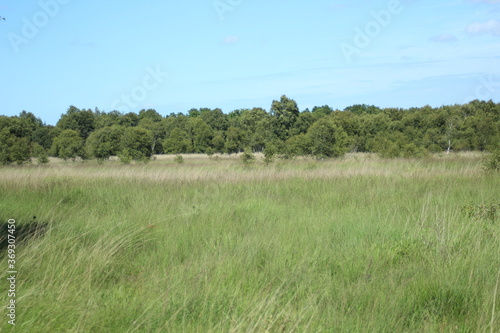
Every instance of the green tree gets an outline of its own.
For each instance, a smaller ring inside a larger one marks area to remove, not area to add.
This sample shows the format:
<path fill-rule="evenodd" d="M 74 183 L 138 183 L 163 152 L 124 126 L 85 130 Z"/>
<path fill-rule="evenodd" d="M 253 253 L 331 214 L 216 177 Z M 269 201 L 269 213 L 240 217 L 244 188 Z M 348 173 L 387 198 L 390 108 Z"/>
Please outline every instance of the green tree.
<path fill-rule="evenodd" d="M 123 115 L 118 111 L 115 110 L 108 113 L 98 111 L 95 115 L 95 129 L 99 129 L 101 128 L 108 127 L 119 124 L 120 119 Z"/>
<path fill-rule="evenodd" d="M 212 110 L 210 109 L 201 109 L 201 119 L 209 126 L 215 131 L 226 131 L 229 125 L 228 116 L 222 112 L 222 110 L 218 108 Z"/>
<path fill-rule="evenodd" d="M 106 160 L 110 158 L 108 157 L 119 155 L 121 148 L 121 141 L 125 131 L 124 127 L 117 125 L 105 127 L 92 132 L 86 142 L 85 148 L 88 156 L 93 157 L 99 160 Z"/>
<path fill-rule="evenodd" d="M 282 95 L 279 101 L 273 100 L 270 111 L 272 116 L 276 119 L 276 129 L 275 127 L 276 135 L 282 140 L 286 140 L 290 135 L 290 131 L 299 116 L 299 109 L 296 102 L 284 95 Z"/>
<path fill-rule="evenodd" d="M 211 145 L 213 148 L 214 152 L 219 153 L 223 153 L 224 151 L 225 144 L 224 133 L 221 131 L 217 131 L 219 132 L 214 133 L 214 136 L 211 141 Z"/>
<path fill-rule="evenodd" d="M 14 144 L 15 140 L 15 135 L 11 134 L 8 128 L 4 128 L 0 130 L 0 163 L 4 165 L 10 164 L 13 160 L 11 154 L 11 148 Z"/>
<path fill-rule="evenodd" d="M 343 129 L 335 125 L 331 118 L 326 117 L 320 119 L 311 126 L 307 134 L 311 143 L 311 154 L 317 158 L 324 158 L 339 157 L 344 155 L 348 148 L 348 140 L 347 135 Z"/>
<path fill-rule="evenodd" d="M 16 164 L 20 165 L 26 162 L 31 161 L 31 143 L 28 138 L 24 137 L 25 138 L 15 138 L 14 143 L 10 150 L 11 150 L 11 153 L 12 159 Z"/>
<path fill-rule="evenodd" d="M 35 142 L 35 143 L 32 144 L 32 156 L 37 158 L 38 165 L 39 164 L 45 164 L 49 162 L 48 156 L 47 152 L 42 146 Z"/>
<path fill-rule="evenodd" d="M 243 137 L 243 133 L 241 129 L 237 127 L 229 127 L 229 128 L 226 135 L 226 140 L 225 147 L 226 153 L 230 154 L 233 153 L 238 153 L 241 151 L 242 147 Z"/>
<path fill-rule="evenodd" d="M 144 119 L 149 119 L 154 122 L 161 122 L 163 118 L 156 110 L 152 109 L 146 109 L 148 110 L 143 109 L 139 112 L 138 116 L 139 120 L 140 121 Z"/>
<path fill-rule="evenodd" d="M 428 152 L 425 148 L 418 146 L 414 143 L 404 134 L 400 132 L 396 132 L 392 133 L 379 133 L 370 143 L 372 151 L 376 152 L 383 158 L 419 158 L 427 156 Z"/>
<path fill-rule="evenodd" d="M 137 126 L 140 120 L 137 114 L 133 112 L 129 112 L 129 113 L 123 115 L 119 118 L 118 123 L 120 125 L 126 127 L 133 127 Z"/>
<path fill-rule="evenodd" d="M 120 158 L 124 161 L 134 160 L 149 161 L 153 153 L 152 149 L 153 139 L 153 134 L 151 131 L 144 128 L 136 127 L 129 127 L 124 130 L 121 142 L 122 149 L 120 154 Z"/>
<path fill-rule="evenodd" d="M 57 128 L 58 127 L 64 130 L 74 130 L 78 132 L 83 139 L 85 139 L 89 136 L 91 132 L 95 130 L 95 115 L 90 109 L 86 110 L 83 109 L 81 110 L 71 105 L 65 114 L 63 114 L 57 124 Z"/>
<path fill-rule="evenodd" d="M 0 131 L 0 163 L 5 165 L 13 163 L 22 164 L 30 160 L 31 156 L 31 144 L 29 140 L 25 137 L 21 138 L 17 137 L 7 129 L 5 128 Z"/>
<path fill-rule="evenodd" d="M 353 113 L 357 115 L 366 114 L 376 114 L 381 112 L 380 108 L 373 105 L 360 104 L 356 104 L 356 105 L 349 106 L 344 109 L 344 111 L 352 112 Z"/>
<path fill-rule="evenodd" d="M 303 133 L 290 137 L 285 143 L 284 148 L 284 158 L 292 158 L 298 156 L 302 156 L 311 154 L 311 150 L 312 146 L 311 137 Z"/>
<path fill-rule="evenodd" d="M 205 123 L 201 117 L 197 117 L 193 118 L 190 118 L 187 124 L 187 132 L 191 141 L 191 143 L 195 153 L 204 153 L 208 151 L 211 146 L 211 141 L 214 136 L 213 130 L 210 126 Z"/>
<path fill-rule="evenodd" d="M 150 130 L 153 135 L 153 141 L 151 149 L 152 149 L 153 153 L 161 153 L 163 150 L 162 144 L 161 142 L 165 139 L 166 133 L 165 129 L 162 125 L 161 119 L 150 117 L 145 117 L 139 121 L 138 126 Z"/>
<path fill-rule="evenodd" d="M 52 145 L 51 152 L 53 156 L 59 157 L 65 160 L 70 159 L 74 161 L 78 157 L 85 158 L 84 149 L 84 142 L 79 133 L 74 130 L 68 129 L 62 131 L 54 140 Z"/>
<path fill-rule="evenodd" d="M 163 144 L 163 148 L 164 152 L 168 154 L 191 153 L 193 148 L 192 147 L 191 142 L 188 138 L 187 133 L 179 128 L 174 128 L 170 133 L 170 135 L 164 140 Z"/>

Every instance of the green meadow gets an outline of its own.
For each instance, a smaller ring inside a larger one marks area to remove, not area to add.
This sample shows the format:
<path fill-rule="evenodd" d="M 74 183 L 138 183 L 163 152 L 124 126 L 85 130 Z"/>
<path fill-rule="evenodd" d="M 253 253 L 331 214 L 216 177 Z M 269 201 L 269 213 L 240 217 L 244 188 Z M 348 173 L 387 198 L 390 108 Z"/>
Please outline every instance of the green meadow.
<path fill-rule="evenodd" d="M 437 154 L 424 159 L 382 159 L 372 154 L 350 154 L 342 158 L 320 161 L 313 159 L 278 160 L 266 165 L 261 156 L 247 165 L 234 156 L 185 155 L 182 164 L 172 156 L 159 156 L 149 163 L 122 164 L 118 161 L 53 162 L 47 165 L 4 166 L 0 168 L 0 223 L 15 219 L 18 230 L 40 225 L 36 232 L 16 239 L 16 319 L 14 328 L 8 322 L 7 248 L 3 247 L 0 254 L 2 315 L 0 321 L 0 332 L 189 332 L 500 332 L 500 326 L 500 190 L 500 175 L 482 171 L 482 153 Z"/>

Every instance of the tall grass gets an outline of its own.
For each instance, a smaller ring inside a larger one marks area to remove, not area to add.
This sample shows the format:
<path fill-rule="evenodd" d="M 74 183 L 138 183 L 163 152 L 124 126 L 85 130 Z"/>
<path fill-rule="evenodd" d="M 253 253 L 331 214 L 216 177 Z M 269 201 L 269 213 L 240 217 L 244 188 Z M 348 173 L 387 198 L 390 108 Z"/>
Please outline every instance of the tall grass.
<path fill-rule="evenodd" d="M 196 156 L 184 156 L 184 164 L 177 164 L 171 156 L 145 164 L 127 165 L 111 162 L 100 165 L 92 163 L 57 163 L 49 166 L 0 169 L 0 219 L 16 218 L 21 226 L 34 215 L 51 226 L 47 234 L 18 245 L 18 317 L 16 330 L 28 332 L 389 332 L 494 332 L 499 330 L 498 270 L 500 266 L 499 220 L 474 219 L 461 211 L 464 205 L 498 202 L 499 176 L 481 172 L 481 155 L 434 156 L 425 160 L 384 160 L 371 155 L 355 154 L 340 160 L 325 161 L 301 160 L 276 162 L 267 166 L 260 161 L 247 167 L 236 158 L 223 157 L 217 160 Z M 0 322 L 1 331 L 9 329 L 6 318 Z M 6 258 L 2 253 L 1 266 L 6 272 Z M 2 305 L 7 305 L 5 290 Z"/>

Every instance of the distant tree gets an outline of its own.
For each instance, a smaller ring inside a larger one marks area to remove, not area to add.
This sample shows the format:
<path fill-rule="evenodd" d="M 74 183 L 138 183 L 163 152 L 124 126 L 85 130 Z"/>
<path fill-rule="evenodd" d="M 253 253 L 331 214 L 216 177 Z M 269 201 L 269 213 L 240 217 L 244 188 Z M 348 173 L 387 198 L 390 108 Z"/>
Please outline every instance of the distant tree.
<path fill-rule="evenodd" d="M 378 135 L 371 141 L 372 151 L 376 152 L 383 158 L 419 158 L 427 156 L 428 154 L 427 150 L 423 147 L 417 145 L 409 140 L 407 136 L 400 132 L 396 132 L 392 133 L 381 133 Z"/>
<path fill-rule="evenodd" d="M 213 129 L 208 125 L 204 121 L 201 117 L 190 118 L 186 125 L 188 135 L 191 141 L 191 144 L 195 153 L 205 153 L 211 146 L 211 141 L 214 136 Z"/>
<path fill-rule="evenodd" d="M 118 123 L 120 125 L 126 127 L 133 127 L 137 126 L 140 120 L 137 114 L 133 112 L 129 112 L 129 113 L 123 115 L 119 118 Z"/>
<path fill-rule="evenodd" d="M 64 159 L 64 160 L 71 159 L 75 161 L 77 157 L 85 158 L 84 147 L 84 142 L 79 133 L 74 130 L 68 129 L 62 131 L 54 140 L 52 145 L 51 152 L 52 155 Z"/>
<path fill-rule="evenodd" d="M 31 143 L 28 138 L 15 138 L 14 144 L 11 148 L 11 154 L 13 162 L 14 162 L 19 165 L 23 164 L 23 163 L 31 161 Z"/>
<path fill-rule="evenodd" d="M 229 127 L 229 128 L 226 135 L 226 140 L 225 147 L 226 153 L 230 154 L 235 153 L 239 153 L 242 149 L 243 136 L 243 132 L 240 128 L 236 127 Z"/>
<path fill-rule="evenodd" d="M 150 130 L 153 135 L 153 141 L 151 149 L 152 149 L 153 153 L 161 153 L 163 150 L 161 141 L 165 138 L 166 134 L 165 128 L 163 126 L 161 120 L 156 119 L 152 117 L 144 117 L 139 121 L 138 126 Z"/>
<path fill-rule="evenodd" d="M 201 119 L 209 126 L 215 131 L 226 131 L 229 125 L 228 116 L 222 112 L 222 110 L 218 108 L 212 110 L 210 109 L 201 109 Z"/>
<path fill-rule="evenodd" d="M 239 118 L 232 118 L 239 121 L 233 121 L 233 127 L 237 127 L 242 130 L 241 137 L 243 141 L 242 145 L 251 147 L 253 151 L 259 152 L 263 150 L 267 141 L 274 137 L 274 127 L 272 124 L 271 116 L 262 108 L 255 108 L 242 110 Z"/>
<path fill-rule="evenodd" d="M 122 116 L 122 114 L 118 111 L 115 110 L 108 113 L 102 112 L 97 112 L 95 115 L 95 129 L 99 129 L 101 128 L 108 127 L 119 124 L 119 121 Z"/>
<path fill-rule="evenodd" d="M 36 117 L 33 113 L 24 111 L 23 111 L 19 114 L 19 118 L 20 124 L 24 132 L 23 134 L 18 136 L 29 138 L 30 142 L 34 140 L 34 134 L 39 130 L 44 127 L 44 125 L 41 119 Z"/>
<path fill-rule="evenodd" d="M 121 144 L 122 149 L 120 154 L 120 158 L 124 161 L 134 160 L 149 161 L 153 153 L 152 149 L 153 139 L 153 133 L 145 128 L 133 127 L 126 128 L 122 137 Z"/>
<path fill-rule="evenodd" d="M 11 152 L 10 150 L 13 145 L 15 140 L 15 136 L 11 133 L 10 132 L 8 128 L 4 128 L 0 130 L 0 163 L 4 165 L 10 164 L 13 160 L 12 159 Z"/>
<path fill-rule="evenodd" d="M 214 152 L 219 153 L 223 153 L 224 151 L 225 144 L 224 133 L 221 131 L 217 131 L 219 132 L 215 132 L 213 137 L 211 141 L 211 145 L 213 149 Z"/>
<path fill-rule="evenodd" d="M 73 130 L 77 131 L 82 138 L 85 139 L 89 136 L 91 132 L 95 130 L 95 114 L 90 109 L 86 110 L 82 109 L 82 111 L 74 106 L 70 106 L 66 113 L 62 115 L 56 126 L 64 130 Z"/>
<path fill-rule="evenodd" d="M 36 142 L 32 144 L 32 157 L 38 158 L 37 159 L 38 164 L 45 164 L 49 162 L 48 155 L 46 149 L 37 143 Z"/>
<path fill-rule="evenodd" d="M 10 164 L 15 162 L 20 165 L 30 160 L 31 154 L 31 143 L 27 137 L 18 137 L 7 127 L 0 130 L 0 163 L 4 165 Z"/>
<path fill-rule="evenodd" d="M 356 104 L 356 105 L 349 106 L 344 109 L 344 111 L 352 112 L 353 113 L 357 115 L 364 114 L 362 113 L 371 114 L 376 114 L 381 112 L 380 108 L 373 105 L 360 104 Z"/>
<path fill-rule="evenodd" d="M 291 137 L 285 142 L 284 149 L 284 158 L 292 158 L 298 156 L 302 156 L 311 154 L 312 145 L 311 136 L 302 133 Z"/>
<path fill-rule="evenodd" d="M 334 110 L 330 107 L 327 105 L 323 105 L 325 106 L 317 107 L 317 106 L 313 108 L 312 113 L 316 115 L 319 115 L 320 117 L 330 115 Z"/>
<path fill-rule="evenodd" d="M 105 127 L 97 130 L 91 133 L 89 137 L 86 141 L 85 149 L 88 156 L 93 157 L 99 160 L 108 160 L 111 156 L 115 156 L 119 154 L 121 150 L 121 141 L 124 134 L 125 129 L 123 126 L 115 125 L 113 126 Z"/>
<path fill-rule="evenodd" d="M 163 148 L 164 152 L 168 154 L 191 153 L 193 149 L 190 141 L 188 137 L 187 133 L 179 128 L 174 128 L 170 133 L 170 135 L 164 140 L 163 144 Z"/>
<path fill-rule="evenodd" d="M 156 110 L 152 109 L 146 109 L 148 110 L 143 109 L 139 112 L 138 116 L 139 120 L 140 121 L 144 119 L 149 119 L 154 122 L 161 122 L 161 121 L 163 118 Z"/>
<path fill-rule="evenodd" d="M 309 129 L 307 134 L 311 143 L 311 154 L 317 158 L 324 158 L 339 157 L 345 154 L 348 148 L 348 140 L 347 135 L 343 129 L 335 125 L 335 124 L 330 117 L 324 117 L 313 124 Z"/>
<path fill-rule="evenodd" d="M 275 130 L 277 135 L 280 139 L 284 140 L 290 136 L 290 131 L 299 116 L 299 109 L 296 102 L 284 95 L 282 95 L 279 101 L 273 100 L 270 111 L 272 116 L 276 119 L 276 126 Z"/>
<path fill-rule="evenodd" d="M 195 118 L 201 116 L 201 111 L 195 108 L 193 108 L 188 111 L 188 117 L 193 118 Z"/>
<path fill-rule="evenodd" d="M 290 137 L 294 136 L 295 135 L 308 133 L 307 132 L 310 126 L 320 118 L 324 116 L 320 113 L 318 112 L 316 113 L 312 113 L 308 111 L 307 111 L 300 113 L 296 121 L 293 126 L 290 130 L 289 133 Z"/>

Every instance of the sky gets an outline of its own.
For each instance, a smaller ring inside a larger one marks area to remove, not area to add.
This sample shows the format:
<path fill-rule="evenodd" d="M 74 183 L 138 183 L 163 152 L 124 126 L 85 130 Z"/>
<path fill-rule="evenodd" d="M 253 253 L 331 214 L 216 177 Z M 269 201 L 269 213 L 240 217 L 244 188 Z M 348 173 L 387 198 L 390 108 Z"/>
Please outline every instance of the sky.
<path fill-rule="evenodd" d="M 313 0 L 149 0 L 141 1 L 93 0 L 0 0 L 0 115 L 17 115 L 23 110 L 31 112 L 52 126 L 70 106 L 108 112 L 115 110 L 125 113 L 153 108 L 163 115 L 187 111 L 192 108 L 220 108 L 226 113 L 239 109 L 259 107 L 269 110 L 272 101 L 286 95 L 296 101 L 301 111 L 325 105 L 342 110 L 349 105 L 360 104 L 402 108 L 462 104 L 474 99 L 500 101 L 500 0 Z"/>

